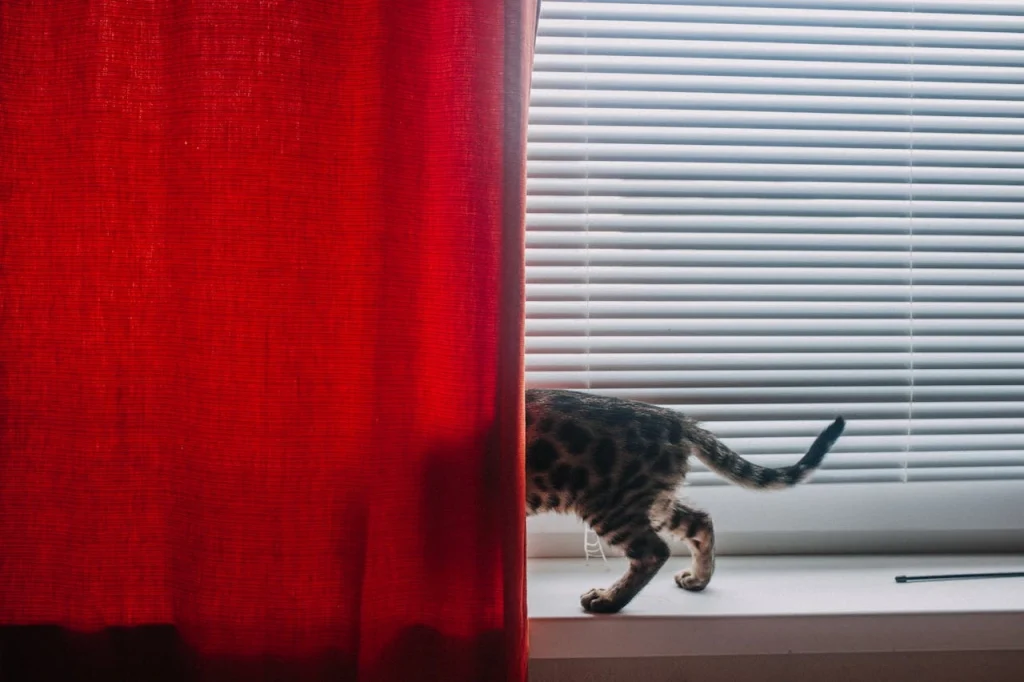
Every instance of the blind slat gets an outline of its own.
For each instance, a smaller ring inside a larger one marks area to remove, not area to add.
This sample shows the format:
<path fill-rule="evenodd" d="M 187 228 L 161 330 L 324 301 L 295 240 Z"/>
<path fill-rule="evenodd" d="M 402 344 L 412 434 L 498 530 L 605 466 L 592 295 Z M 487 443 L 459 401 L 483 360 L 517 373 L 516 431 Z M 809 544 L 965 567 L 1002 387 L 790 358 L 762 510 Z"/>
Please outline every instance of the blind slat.
<path fill-rule="evenodd" d="M 913 397 L 914 401 L 980 400 L 984 401 L 1007 400 L 1018 402 L 1024 400 L 1024 387 L 1017 385 L 1000 385 L 988 384 L 937 386 L 901 385 L 843 386 L 762 386 L 751 383 L 742 386 L 720 387 L 703 387 L 692 385 L 664 388 L 611 388 L 595 386 L 589 381 L 564 384 L 566 388 L 591 389 L 596 393 L 671 406 L 688 405 L 719 401 L 738 402 L 774 401 L 816 403 L 823 401 L 851 402 L 858 401 L 888 402 L 897 400 L 907 402 Z M 546 385 L 528 374 L 528 380 L 538 385 Z"/>
<path fill-rule="evenodd" d="M 902 370 L 907 368 L 907 347 L 897 351 L 798 352 L 668 353 L 589 353 L 585 359 L 569 354 L 553 354 L 531 353 L 526 362 L 527 371 L 552 371 L 588 368 L 594 371 L 632 370 L 711 369 L 754 369 L 764 367 L 811 369 L 881 368 Z M 970 352 L 928 352 L 915 350 L 914 366 L 923 369 L 953 369 L 969 367 L 1024 368 L 1024 352 L 991 352 L 982 354 Z"/>
<path fill-rule="evenodd" d="M 676 319 L 531 318 L 527 322 L 527 335 L 538 334 L 567 333 L 600 335 L 604 333 L 655 336 L 663 334 L 731 333 L 748 335 L 853 334 L 914 333 L 915 341 L 920 334 L 934 333 L 976 335 L 992 335 L 1005 333 L 1017 336 L 1024 335 L 1024 316 L 1013 319 L 950 318 L 911 320 L 909 316 L 878 318 L 845 318 L 832 316 L 810 319 L 800 317 L 778 318 L 721 318 L 715 317 Z"/>
<path fill-rule="evenodd" d="M 560 354 L 576 357 L 582 365 L 587 365 L 586 353 L 669 353 L 678 352 L 695 353 L 721 351 L 734 353 L 761 350 L 765 352 L 784 351 L 808 353 L 854 351 L 867 352 L 908 352 L 912 345 L 915 352 L 969 352 L 984 356 L 996 352 L 1013 351 L 1024 347 L 1024 335 L 1003 334 L 997 335 L 948 335 L 916 333 L 912 339 L 910 326 L 886 334 L 810 335 L 805 333 L 794 336 L 782 334 L 771 335 L 756 333 L 746 336 L 734 334 L 722 335 L 706 332 L 699 334 L 624 335 L 618 334 L 589 335 L 585 328 L 570 334 L 548 336 L 531 329 L 526 339 L 527 357 L 537 354 Z"/>
<path fill-rule="evenodd" d="M 909 268 L 837 267 L 764 267 L 757 266 L 727 267 L 694 266 L 689 267 L 623 266 L 618 267 L 598 265 L 585 267 L 580 265 L 547 266 L 534 264 L 527 272 L 528 282 L 551 283 L 581 282 L 596 283 L 714 283 L 784 284 L 789 283 L 814 284 L 831 284 L 841 279 L 854 284 L 886 284 L 896 286 L 914 284 L 952 284 L 975 285 L 1020 284 L 1022 273 L 1006 269 L 947 268 L 919 268 L 914 270 L 912 280 Z"/>
<path fill-rule="evenodd" d="M 712 6 L 728 12 L 730 8 L 786 7 L 791 8 L 864 10 L 908 11 L 912 8 L 921 12 L 943 12 L 961 15 L 998 14 L 1013 16 L 1024 14 L 1024 9 L 1017 0 L 969 0 L 969 4 L 961 0 L 912 0 L 869 0 L 691 0 L 681 3 L 677 0 L 591 0 L 587 3 L 581 2 L 572 3 L 578 5 L 592 5 L 605 2 L 645 4 L 684 4 L 694 6 Z"/>
<path fill-rule="evenodd" d="M 535 213 L 527 215 L 528 235 L 535 231 L 577 229 L 632 231 L 655 230 L 700 233 L 753 231 L 772 233 L 808 233 L 817 234 L 840 233 L 871 235 L 883 233 L 909 236 L 912 220 L 915 237 L 926 234 L 1020 235 L 1021 223 L 1019 219 L 994 218 L 975 218 L 907 215 L 895 216 L 853 216 L 737 215 L 692 214 L 670 215 L 642 214 L 619 214 L 581 213 Z"/>
<path fill-rule="evenodd" d="M 683 267 L 690 265 L 724 265 L 801 266 L 890 267 L 908 268 L 912 256 L 914 266 L 922 268 L 1016 268 L 1024 266 L 1024 252 L 984 252 L 916 251 L 912 254 L 905 250 L 849 250 L 787 251 L 763 249 L 639 249 L 633 250 L 609 248 L 534 248 L 527 263 L 544 264 L 559 263 L 569 265 L 588 263 L 593 266 L 637 266 L 660 265 Z"/>
<path fill-rule="evenodd" d="M 1024 92 L 1024 85 L 1013 83 L 1001 83 L 911 80 L 889 80 L 802 78 L 779 76 L 689 75 L 673 74 L 619 73 L 586 72 L 582 77 L 579 72 L 544 71 L 534 74 L 533 83 L 537 91 L 554 90 L 583 90 L 582 95 L 588 99 L 596 91 L 634 91 L 659 95 L 666 92 L 730 93 L 857 96 L 875 98 L 884 97 L 955 98 L 965 100 L 1018 100 Z M 910 78 L 910 67 L 906 67 L 906 79 Z"/>
<path fill-rule="evenodd" d="M 895 35 L 905 35 L 905 29 L 949 29 L 957 31 L 971 30 L 1012 32 L 1024 30 L 1024 16 L 1005 7 L 1002 15 L 982 14 L 955 14 L 920 11 L 868 11 L 851 7 L 840 9 L 789 7 L 789 3 L 779 2 L 773 7 L 746 6 L 742 12 L 728 12 L 719 7 L 689 3 L 683 4 L 653 4 L 644 8 L 643 17 L 646 21 L 669 22 L 732 22 L 746 24 L 765 24 L 801 27 L 805 25 L 821 26 L 826 28 L 849 27 L 860 29 L 875 27 L 904 29 Z M 637 18 L 637 5 L 620 2 L 568 2 L 553 0 L 545 0 L 541 7 L 545 28 L 551 28 L 554 19 L 593 19 L 631 21 Z"/>
<path fill-rule="evenodd" d="M 750 250 L 787 248 L 814 251 L 871 250 L 875 251 L 906 250 L 912 244 L 909 234 L 873 235 L 869 241 L 860 234 L 823 234 L 815 236 L 814 242 L 810 243 L 806 235 L 776 232 L 762 233 L 729 232 L 725 234 L 677 232 L 608 232 L 588 230 L 584 231 L 547 232 L 535 231 L 527 235 L 527 244 L 535 249 L 556 248 L 576 249 L 583 247 L 598 249 L 668 249 L 675 248 L 702 249 L 723 247 Z M 1010 235 L 991 236 L 958 234 L 915 235 L 912 241 L 915 253 L 932 252 L 1024 252 L 1024 238 Z"/>
<path fill-rule="evenodd" d="M 643 162 L 623 161 L 537 161 L 533 164 L 536 174 L 528 183 L 528 190 L 540 193 L 596 191 L 606 187 L 605 192 L 618 187 L 628 188 L 628 182 L 636 178 L 648 182 L 665 178 L 692 181 L 701 179 L 758 181 L 769 176 L 775 181 L 816 180 L 857 182 L 886 180 L 891 183 L 908 183 L 912 181 L 932 184 L 943 183 L 996 183 L 1000 185 L 1024 183 L 1024 168 L 987 168 L 944 166 L 873 165 L 859 164 L 803 164 L 712 162 L 682 162 L 660 161 Z M 587 178 L 586 190 L 581 189 L 579 181 L 581 177 Z M 666 185 L 660 191 L 671 191 L 680 185 Z"/>
<path fill-rule="evenodd" d="M 877 97 L 842 95 L 816 95 L 754 92 L 750 93 L 688 91 L 644 91 L 600 89 L 533 89 L 531 96 L 531 106 L 565 106 L 663 108 L 681 107 L 726 110 L 802 112 L 858 111 L 869 113 L 888 113 L 936 115 L 966 115 L 1016 117 L 1024 113 L 1024 102 L 987 99 L 942 99 L 935 97 L 910 97 L 909 93 L 900 97 L 881 94 Z"/>
<path fill-rule="evenodd" d="M 730 57 L 692 57 L 583 54 L 554 54 L 537 54 L 534 64 L 535 77 L 550 72 L 587 71 L 591 74 L 598 73 L 642 74 L 659 73 L 699 75 L 703 74 L 808 77 L 843 79 L 853 78 L 907 81 L 911 74 L 908 61 L 885 62 L 859 61 L 816 62 L 794 59 L 738 59 Z M 1024 79 L 1024 70 L 1020 67 L 965 64 L 927 64 L 915 63 L 913 75 L 923 81 L 945 81 L 1009 83 L 1021 83 Z M 581 78 L 571 85 L 578 88 Z"/>
<path fill-rule="evenodd" d="M 723 403 L 703 402 L 699 404 L 678 406 L 687 414 L 706 422 L 720 425 L 726 422 L 747 422 L 753 420 L 809 420 L 819 425 L 832 419 L 836 413 L 846 414 L 859 420 L 886 420 L 901 425 L 905 430 L 910 424 L 910 406 L 904 401 L 880 402 L 850 402 L 838 401 L 823 405 L 809 405 L 805 403 L 774 402 L 770 403 Z M 955 428 L 959 419 L 1007 417 L 1017 418 L 1024 407 L 1024 403 L 1015 401 L 968 401 L 953 400 L 941 402 L 920 402 L 913 407 L 914 420 L 942 419 Z M 947 457 L 955 459 L 959 456 L 957 452 L 944 451 Z"/>
<path fill-rule="evenodd" d="M 577 178 L 557 178 L 535 179 L 528 183 L 528 189 L 534 192 L 533 197 L 555 196 L 573 198 L 583 196 L 592 201 L 605 196 L 611 199 L 639 197 L 643 198 L 710 197 L 727 196 L 782 197 L 801 196 L 908 198 L 912 195 L 909 182 L 871 182 L 871 178 L 862 177 L 857 181 L 812 182 L 799 180 L 773 181 L 747 180 L 690 180 L 684 181 L 623 178 L 589 178 L 582 185 Z M 914 178 L 913 196 L 931 200 L 947 199 L 982 200 L 1018 202 L 1024 198 L 1024 186 L 1009 184 L 977 184 L 931 183 Z M 1012 182 L 1012 174 L 1005 181 Z"/>
<path fill-rule="evenodd" d="M 900 28 L 833 26 L 811 26 L 800 24 L 769 24 L 672 21 L 624 20 L 546 18 L 539 26 L 538 36 L 562 36 L 658 38 L 675 39 L 765 41 L 837 45 L 912 45 L 926 47 L 968 47 L 974 49 L 1022 49 L 1022 34 L 1012 31 L 931 29 L 906 27 Z"/>
<path fill-rule="evenodd" d="M 613 319 L 627 325 L 631 319 L 684 319 L 733 318 L 738 319 L 791 318 L 876 319 L 908 319 L 913 315 L 916 321 L 923 318 L 944 320 L 955 314 L 961 320 L 975 319 L 986 320 L 1017 319 L 1022 311 L 1020 302 L 915 302 L 911 303 L 842 301 L 814 302 L 788 301 L 688 301 L 682 302 L 666 301 L 595 301 L 529 302 L 527 309 L 528 314 L 538 319 L 554 319 L 587 317 L 598 319 Z"/>
<path fill-rule="evenodd" d="M 792 129 L 815 130 L 851 130 L 855 132 L 886 131 L 910 131 L 909 122 L 905 114 L 832 112 L 822 111 L 810 113 L 778 111 L 748 111 L 732 109 L 704 110 L 685 106 L 673 108 L 635 109 L 620 107 L 589 108 L 582 103 L 571 106 L 531 107 L 529 122 L 540 124 L 601 125 L 621 125 L 682 126 L 700 128 Z M 1018 117 L 934 115 L 925 115 L 915 111 L 913 128 L 916 134 L 922 133 L 962 132 L 966 134 L 1015 134 L 1024 131 L 1024 121 Z M 819 144 L 828 144 L 828 139 L 819 139 Z"/>
<path fill-rule="evenodd" d="M 591 162 L 604 160 L 625 161 L 651 160 L 668 161 L 735 161 L 741 159 L 752 164 L 760 162 L 815 163 L 827 162 L 836 165 L 882 163 L 921 166 L 978 166 L 988 168 L 1020 168 L 1024 163 L 1024 152 L 997 150 L 924 149 L 910 148 L 913 139 L 908 132 L 903 147 L 879 148 L 844 148 L 841 154 L 833 147 L 770 146 L 762 144 L 745 146 L 727 145 L 687 145 L 588 142 L 584 143 L 528 143 L 529 160 L 559 159 Z"/>
<path fill-rule="evenodd" d="M 770 35 L 763 41 L 744 39 L 677 39 L 629 37 L 547 35 L 542 26 L 537 41 L 537 54 L 596 54 L 638 56 L 688 56 L 774 59 L 794 59 L 819 62 L 850 61 L 926 64 L 981 65 L 1016 67 L 1024 65 L 1024 57 L 1017 50 L 991 49 L 984 47 L 937 47 L 925 45 L 911 45 L 909 36 L 904 41 L 893 44 L 844 44 L 842 50 L 823 51 L 820 43 L 788 42 L 771 39 Z"/>

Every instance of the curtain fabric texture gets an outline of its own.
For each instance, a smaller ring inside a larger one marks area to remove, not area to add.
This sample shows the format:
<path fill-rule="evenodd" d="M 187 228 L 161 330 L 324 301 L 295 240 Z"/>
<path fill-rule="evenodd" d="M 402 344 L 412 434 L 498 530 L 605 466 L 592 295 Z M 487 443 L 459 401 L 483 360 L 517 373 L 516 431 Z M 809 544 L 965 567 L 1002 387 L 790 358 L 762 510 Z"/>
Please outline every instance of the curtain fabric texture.
<path fill-rule="evenodd" d="M 0 679 L 195 679 L 521 680 L 526 678 L 522 482 L 522 276 L 525 115 L 536 5 L 528 0 L 369 0 L 276 2 L 120 0 L 14 2 L 0 3 L 0 624 Z"/>

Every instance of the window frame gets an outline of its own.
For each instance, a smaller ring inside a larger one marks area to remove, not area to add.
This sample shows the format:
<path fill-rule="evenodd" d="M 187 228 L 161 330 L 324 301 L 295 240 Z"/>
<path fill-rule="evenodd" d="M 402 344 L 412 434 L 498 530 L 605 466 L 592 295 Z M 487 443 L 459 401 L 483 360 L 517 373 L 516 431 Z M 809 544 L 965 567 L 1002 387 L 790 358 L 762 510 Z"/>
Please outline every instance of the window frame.
<path fill-rule="evenodd" d="M 1024 480 L 959 480 L 928 482 L 842 483 L 801 486 L 787 491 L 757 493 L 730 486 L 682 487 L 677 493 L 710 512 L 715 521 L 719 552 L 728 553 L 939 552 L 1024 551 Z M 584 557 L 584 525 L 572 517 L 548 514 L 530 518 L 527 523 L 528 553 L 531 557 Z M 693 5 L 746 6 L 768 8 L 781 3 L 791 8 L 874 10 L 879 3 L 863 0 L 845 4 L 831 0 L 790 0 L 786 4 L 775 0 L 694 0 Z M 916 11 L 954 12 L 953 0 L 931 0 Z M 682 543 L 673 543 L 673 552 L 684 555 L 687 551 Z M 541 25 L 543 4 L 538 5 L 538 20 Z M 965 3 L 965 12 L 971 13 L 972 3 Z M 581 79 L 586 77 L 586 70 L 578 72 Z"/>

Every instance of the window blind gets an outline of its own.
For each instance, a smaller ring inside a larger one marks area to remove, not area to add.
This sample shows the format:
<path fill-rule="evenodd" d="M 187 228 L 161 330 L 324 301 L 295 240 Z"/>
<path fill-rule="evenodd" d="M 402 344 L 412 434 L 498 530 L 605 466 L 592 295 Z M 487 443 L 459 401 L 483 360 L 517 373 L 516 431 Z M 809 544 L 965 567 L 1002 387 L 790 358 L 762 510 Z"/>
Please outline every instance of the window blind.
<path fill-rule="evenodd" d="M 739 452 L 770 467 L 792 463 L 835 414 L 846 416 L 848 428 L 814 483 L 1024 479 L 1024 3 L 1014 0 L 727 0 L 712 2 L 585 2 L 544 0 L 541 8 L 529 122 L 527 225 L 527 385 L 574 388 L 672 406 L 700 419 Z M 692 486 L 721 482 L 698 465 L 691 476 Z"/>

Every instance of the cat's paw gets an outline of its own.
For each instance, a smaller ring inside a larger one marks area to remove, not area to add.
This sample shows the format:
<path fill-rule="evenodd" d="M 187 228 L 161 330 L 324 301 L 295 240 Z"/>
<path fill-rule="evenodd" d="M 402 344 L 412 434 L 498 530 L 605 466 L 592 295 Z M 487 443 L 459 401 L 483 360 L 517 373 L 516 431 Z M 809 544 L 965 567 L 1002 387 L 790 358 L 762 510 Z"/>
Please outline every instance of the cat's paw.
<path fill-rule="evenodd" d="M 596 588 L 589 591 L 581 596 L 581 604 L 584 610 L 593 613 L 616 613 L 623 607 L 611 598 L 608 590 Z"/>
<path fill-rule="evenodd" d="M 711 578 L 698 577 L 690 570 L 683 570 L 674 576 L 675 582 L 681 588 L 690 591 L 701 591 L 705 589 Z"/>

